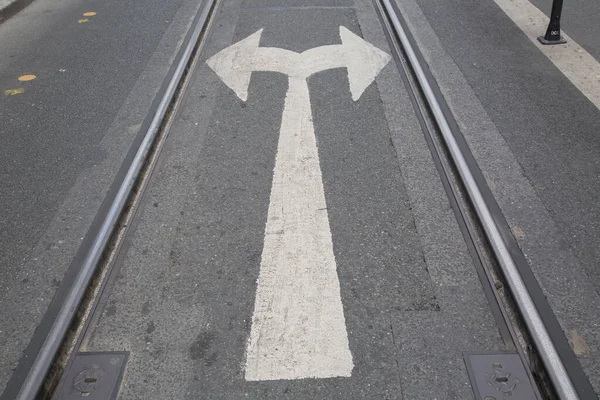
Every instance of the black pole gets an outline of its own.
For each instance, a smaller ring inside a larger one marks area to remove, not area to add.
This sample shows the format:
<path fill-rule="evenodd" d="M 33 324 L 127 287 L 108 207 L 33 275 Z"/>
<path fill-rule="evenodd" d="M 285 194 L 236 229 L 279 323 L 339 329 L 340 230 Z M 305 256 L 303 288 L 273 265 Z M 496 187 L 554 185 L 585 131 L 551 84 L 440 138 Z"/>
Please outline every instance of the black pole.
<path fill-rule="evenodd" d="M 550 44 L 562 44 L 567 42 L 561 35 L 560 25 L 560 21 L 563 3 L 563 0 L 554 0 L 552 7 L 550 21 L 545 35 L 537 38 L 543 44 L 549 45 Z"/>

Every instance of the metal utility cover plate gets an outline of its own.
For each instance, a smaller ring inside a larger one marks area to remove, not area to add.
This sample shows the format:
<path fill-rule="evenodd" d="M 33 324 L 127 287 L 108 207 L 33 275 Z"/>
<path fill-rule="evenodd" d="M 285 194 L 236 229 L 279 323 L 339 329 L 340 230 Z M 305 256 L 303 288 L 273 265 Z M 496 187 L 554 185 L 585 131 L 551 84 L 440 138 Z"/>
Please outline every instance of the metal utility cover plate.
<path fill-rule="evenodd" d="M 538 398 L 535 393 L 524 366 L 518 354 L 514 353 L 490 353 L 484 354 L 464 353 L 465 361 L 473 389 L 477 400 L 504 400 L 508 398 L 512 400 L 534 400 Z"/>
<path fill-rule="evenodd" d="M 77 354 L 70 369 L 67 371 L 61 391 L 55 398 L 67 400 L 109 400 L 116 399 L 120 384 L 128 357 L 128 352 L 83 352 Z"/>

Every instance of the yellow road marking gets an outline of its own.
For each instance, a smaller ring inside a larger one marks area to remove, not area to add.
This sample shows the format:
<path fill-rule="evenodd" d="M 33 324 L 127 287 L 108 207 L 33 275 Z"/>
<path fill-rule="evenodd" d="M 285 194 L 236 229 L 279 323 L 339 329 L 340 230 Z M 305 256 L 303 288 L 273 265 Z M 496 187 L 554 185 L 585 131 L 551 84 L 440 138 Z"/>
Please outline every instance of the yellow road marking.
<path fill-rule="evenodd" d="M 84 19 L 80 19 L 79 18 L 78 23 L 84 23 L 90 21 L 86 18 Z"/>
<path fill-rule="evenodd" d="M 30 81 L 36 79 L 36 76 L 34 75 L 23 75 L 18 78 L 18 80 L 23 82 Z"/>
<path fill-rule="evenodd" d="M 24 89 L 23 88 L 20 88 L 16 89 L 8 89 L 4 91 L 5 96 L 10 96 L 24 93 Z"/>

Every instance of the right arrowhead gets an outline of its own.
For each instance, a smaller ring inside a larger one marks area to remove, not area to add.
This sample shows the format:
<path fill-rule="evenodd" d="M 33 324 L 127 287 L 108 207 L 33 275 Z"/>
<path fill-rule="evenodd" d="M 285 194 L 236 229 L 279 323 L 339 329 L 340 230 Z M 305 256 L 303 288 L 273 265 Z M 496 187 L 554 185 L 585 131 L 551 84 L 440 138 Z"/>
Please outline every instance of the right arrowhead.
<path fill-rule="evenodd" d="M 351 94 L 354 101 L 357 101 L 365 90 L 373 81 L 381 70 L 390 60 L 390 55 L 372 45 L 343 26 L 340 26 L 340 36 L 343 46 L 347 49 L 346 53 L 348 58 L 346 63 Z"/>
<path fill-rule="evenodd" d="M 262 32 L 262 28 L 260 30 L 246 38 L 224 49 L 210 58 L 206 61 L 209 66 L 223 81 L 228 87 L 232 89 L 241 100 L 246 101 L 248 96 L 248 89 L 252 71 L 244 66 L 244 62 L 255 52 L 258 47 Z"/>

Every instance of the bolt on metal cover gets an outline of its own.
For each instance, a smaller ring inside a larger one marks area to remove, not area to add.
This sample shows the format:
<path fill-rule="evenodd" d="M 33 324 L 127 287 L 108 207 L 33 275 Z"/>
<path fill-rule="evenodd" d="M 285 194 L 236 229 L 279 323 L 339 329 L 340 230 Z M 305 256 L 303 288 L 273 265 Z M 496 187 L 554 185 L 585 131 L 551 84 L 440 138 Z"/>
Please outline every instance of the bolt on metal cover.
<path fill-rule="evenodd" d="M 77 400 L 84 398 L 87 400 L 111 400 L 116 399 L 129 354 L 128 352 L 81 352 L 76 355 L 70 368 L 65 374 L 62 380 L 62 385 L 52 399 Z"/>
<path fill-rule="evenodd" d="M 526 371 L 521 359 L 517 353 L 487 353 L 483 354 L 465 353 L 464 356 L 465 362 L 475 396 L 475 400 L 534 400 L 538 398 Z"/>

